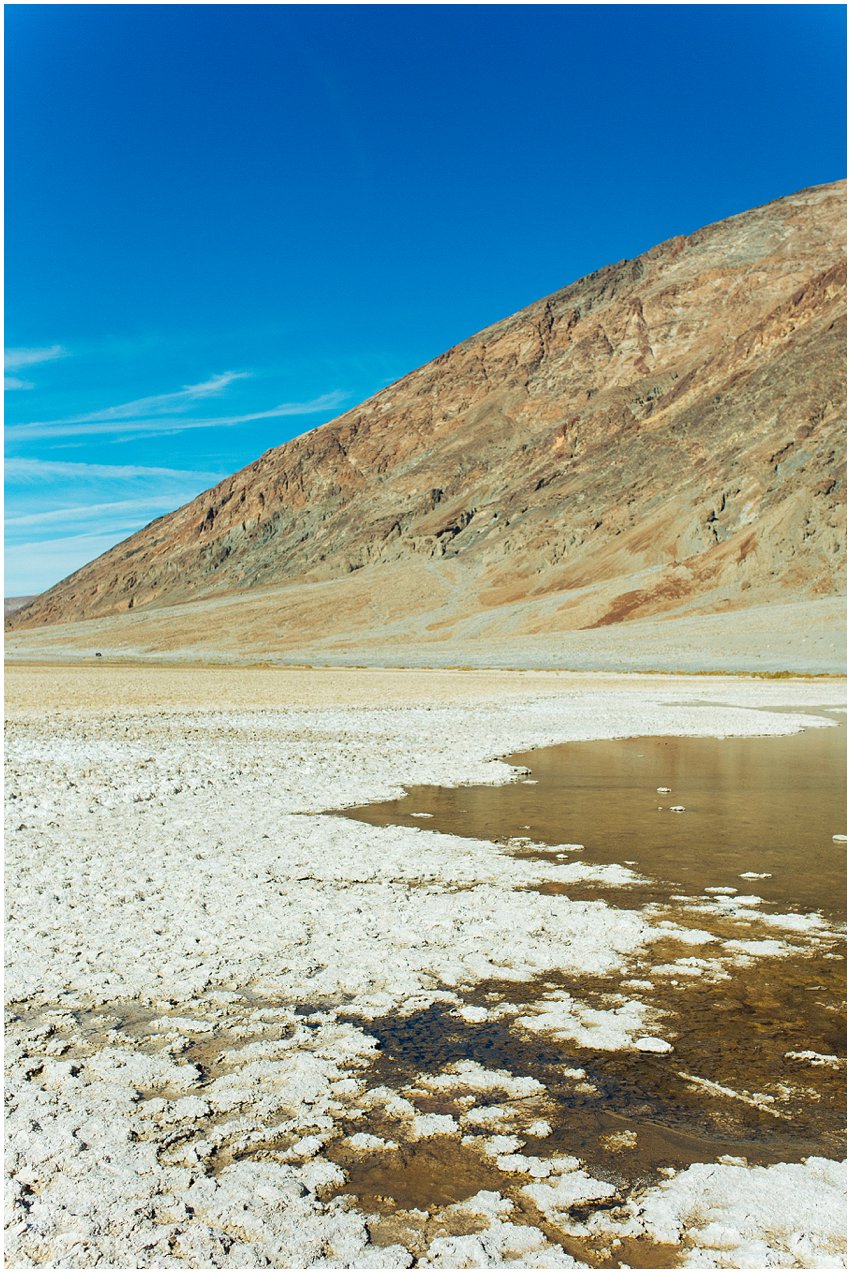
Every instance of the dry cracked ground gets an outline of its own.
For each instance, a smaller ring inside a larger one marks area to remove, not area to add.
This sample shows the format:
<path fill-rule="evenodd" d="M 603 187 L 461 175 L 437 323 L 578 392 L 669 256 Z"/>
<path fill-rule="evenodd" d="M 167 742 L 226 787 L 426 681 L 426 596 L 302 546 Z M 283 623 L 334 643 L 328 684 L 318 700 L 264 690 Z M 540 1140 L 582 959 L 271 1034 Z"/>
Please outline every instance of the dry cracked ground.
<path fill-rule="evenodd" d="M 843 1076 L 828 1035 L 757 1042 L 749 1077 L 688 1023 L 699 996 L 766 981 L 767 970 L 790 967 L 789 999 L 804 967 L 828 1018 L 840 1008 L 828 990 L 842 935 L 825 915 L 764 909 L 758 896 L 659 898 L 628 863 L 596 867 L 570 846 L 548 854 L 401 826 L 373 827 L 333 811 L 399 794 L 407 783 L 503 783 L 519 777 L 498 757 L 565 740 L 654 734 L 743 735 L 828 727 L 843 705 L 843 683 L 529 674 L 24 667 L 7 672 L 8 1266 L 115 1267 L 839 1267 L 845 1257 L 840 1130 L 822 1115 Z M 750 1135 L 758 1149 L 750 1156 L 734 1150 Z M 656 1114 L 673 1110 L 666 1132 Z"/>

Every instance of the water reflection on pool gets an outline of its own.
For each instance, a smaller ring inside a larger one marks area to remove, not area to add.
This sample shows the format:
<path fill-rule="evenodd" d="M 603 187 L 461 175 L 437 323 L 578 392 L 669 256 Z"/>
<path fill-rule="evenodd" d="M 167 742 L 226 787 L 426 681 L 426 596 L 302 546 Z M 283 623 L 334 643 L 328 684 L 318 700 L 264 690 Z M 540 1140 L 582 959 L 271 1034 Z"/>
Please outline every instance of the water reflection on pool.
<path fill-rule="evenodd" d="M 820 910 L 834 919 L 845 915 L 845 845 L 832 838 L 845 833 L 846 725 L 843 717 L 833 717 L 833 725 L 784 736 L 715 738 L 652 737 L 570 743 L 510 756 L 509 762 L 530 768 L 529 779 L 500 786 L 412 787 L 403 798 L 347 811 L 347 815 L 378 825 L 398 824 L 501 842 L 522 838 L 549 845 L 578 842 L 586 846 L 581 860 L 601 863 L 634 862 L 638 870 L 690 894 L 724 886 L 764 898 L 770 909 Z"/>

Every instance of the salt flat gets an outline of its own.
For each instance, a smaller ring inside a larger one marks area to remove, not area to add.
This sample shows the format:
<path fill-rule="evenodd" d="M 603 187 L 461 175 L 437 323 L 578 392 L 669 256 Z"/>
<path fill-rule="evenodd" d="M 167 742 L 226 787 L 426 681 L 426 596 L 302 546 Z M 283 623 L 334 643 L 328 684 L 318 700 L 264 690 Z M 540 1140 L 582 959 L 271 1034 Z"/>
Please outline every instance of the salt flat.
<path fill-rule="evenodd" d="M 653 1185 L 620 1193 L 573 1155 L 532 1152 L 526 1142 L 546 1140 L 548 1095 L 532 1077 L 462 1062 L 396 1088 L 375 1079 L 370 1019 L 405 1018 L 436 1005 L 472 1023 L 491 1010 L 470 1005 L 471 992 L 488 980 L 521 985 L 551 973 L 612 982 L 606 1006 L 558 995 L 519 1030 L 596 1033 L 604 1048 L 635 1050 L 666 1039 L 666 1021 L 621 981 L 652 965 L 654 944 L 691 956 L 696 931 L 642 907 L 606 902 L 607 886 L 630 887 L 631 867 L 522 859 L 497 845 L 406 827 L 373 827 L 326 812 L 398 794 L 407 783 L 504 783 L 514 775 L 499 756 L 560 741 L 652 734 L 772 734 L 830 725 L 804 708 L 844 706 L 844 682 L 576 675 L 549 673 L 16 666 L 7 671 L 7 739 L 8 1261 L 11 1267 L 568 1267 L 607 1252 L 665 1251 L 693 1267 L 837 1267 L 843 1251 L 842 1168 L 824 1158 L 760 1167 L 698 1164 Z M 345 1190 L 365 1160 L 379 1173 L 383 1154 L 389 1163 L 455 1162 L 467 1185 L 431 1204 L 371 1210 Z M 819 916 L 771 916 L 771 939 L 737 951 L 708 934 L 700 952 L 710 975 L 813 947 L 836 936 Z M 529 891 L 543 882 L 599 888 L 599 899 Z M 456 1102 L 436 1108 L 435 1087 Z"/>

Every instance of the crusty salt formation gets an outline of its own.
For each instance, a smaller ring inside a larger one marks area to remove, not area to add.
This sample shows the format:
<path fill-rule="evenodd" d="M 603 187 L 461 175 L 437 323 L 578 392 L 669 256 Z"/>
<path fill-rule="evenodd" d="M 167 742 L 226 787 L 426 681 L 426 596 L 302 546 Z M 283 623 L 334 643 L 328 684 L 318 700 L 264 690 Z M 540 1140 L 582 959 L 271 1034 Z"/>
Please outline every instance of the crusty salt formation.
<path fill-rule="evenodd" d="M 375 828 L 321 811 L 392 795 L 406 782 L 503 782 L 513 775 L 495 756 L 564 739 L 647 733 L 779 733 L 799 728 L 803 714 L 750 712 L 748 707 L 840 702 L 840 687 L 742 682 L 602 682 L 461 674 L 437 690 L 422 676 L 405 706 L 393 704 L 393 673 L 384 678 L 386 706 L 349 705 L 352 673 L 307 675 L 286 681 L 289 707 L 267 706 L 276 673 L 198 674 L 113 670 L 113 705 L 72 706 L 75 673 L 12 670 L 7 740 L 9 1261 L 20 1266 L 219 1267 L 564 1267 L 638 1244 L 675 1244 L 707 1266 L 745 1258 L 792 1265 L 839 1258 L 838 1166 L 812 1154 L 804 1164 L 695 1166 L 649 1186 L 601 1169 L 637 1153 L 635 1129 L 611 1126 L 598 1162 L 563 1145 L 562 1109 L 533 1070 L 533 1053 L 559 1056 L 566 1099 L 598 1101 L 599 1081 L 572 1053 L 682 1070 L 691 1100 L 709 1099 L 670 1018 L 652 991 L 671 978 L 700 985 L 823 947 L 836 929 L 818 916 L 788 915 L 743 905 L 727 916 L 709 896 L 664 910 L 644 905 L 636 871 L 517 855 L 508 847 L 407 827 Z M 415 1047 L 403 1070 L 378 1044 L 418 1016 L 446 1021 L 447 1038 L 495 1037 L 522 1068 L 465 1059 L 419 1063 Z M 787 1063 L 799 1086 L 837 1081 L 832 1052 L 795 1046 Z M 745 1116 L 783 1122 L 783 1092 L 763 1088 L 731 1101 Z M 190 684 L 208 686 L 192 708 L 167 702 Z M 547 895 L 528 887 L 543 880 L 567 889 Z M 388 1203 L 389 1180 L 409 1191 Z"/>

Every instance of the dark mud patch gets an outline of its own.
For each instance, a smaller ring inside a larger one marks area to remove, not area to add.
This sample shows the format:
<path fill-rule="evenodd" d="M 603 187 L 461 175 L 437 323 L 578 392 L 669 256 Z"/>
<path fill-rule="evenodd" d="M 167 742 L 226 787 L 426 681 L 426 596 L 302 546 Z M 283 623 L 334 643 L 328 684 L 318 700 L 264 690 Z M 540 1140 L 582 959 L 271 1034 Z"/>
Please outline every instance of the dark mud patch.
<path fill-rule="evenodd" d="M 463 996 L 465 1004 L 487 1009 L 494 1015 L 481 1022 L 467 1022 L 443 1002 L 409 1015 L 364 1019 L 343 1015 L 377 1040 L 378 1050 L 362 1076 L 367 1082 L 405 1092 L 423 1112 L 452 1114 L 468 1132 L 484 1136 L 497 1130 L 522 1137 L 524 1154 L 578 1156 L 594 1175 L 623 1187 L 651 1181 L 662 1167 L 682 1168 L 728 1154 L 762 1166 L 814 1155 L 842 1156 L 846 1073 L 841 1063 L 816 1063 L 788 1053 L 844 1057 L 845 961 L 828 957 L 837 952 L 822 949 L 727 967 L 728 977 L 661 975 L 644 988 L 620 987 L 611 979 L 555 975 L 530 983 L 484 981 Z M 662 1036 L 674 1045 L 669 1053 L 595 1049 L 527 1029 L 517 1021 L 553 993 L 570 996 L 584 1008 L 614 1009 L 626 998 L 641 998 Z M 465 1087 L 462 1076 L 452 1087 L 429 1092 L 428 1079 L 463 1061 L 537 1080 L 544 1087 L 540 1096 L 523 1099 Z M 515 1111 L 499 1129 L 477 1126 L 471 1118 L 470 1096 L 477 1106 L 502 1105 Z M 663 966 L 695 950 L 674 941 L 653 946 L 654 964 Z M 523 1130 L 541 1118 L 553 1129 L 548 1136 L 534 1137 Z"/>

